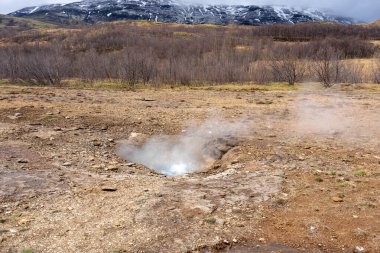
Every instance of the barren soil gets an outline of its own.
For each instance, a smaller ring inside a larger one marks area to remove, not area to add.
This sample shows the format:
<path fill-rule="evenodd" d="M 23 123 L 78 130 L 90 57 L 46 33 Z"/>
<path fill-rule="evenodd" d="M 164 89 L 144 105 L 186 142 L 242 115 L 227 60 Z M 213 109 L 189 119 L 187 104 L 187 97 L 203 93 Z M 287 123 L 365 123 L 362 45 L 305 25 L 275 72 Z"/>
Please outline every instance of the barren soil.
<path fill-rule="evenodd" d="M 1 86 L 0 94 L 0 252 L 21 252 L 29 248 L 34 252 L 380 252 L 380 113 L 380 93 L 344 89 L 252 92 L 241 91 L 183 90 L 142 90 L 132 91 L 69 89 L 35 87 Z M 133 164 L 117 156 L 117 146 L 133 133 L 140 133 L 150 136 L 158 134 L 178 135 L 192 121 L 203 121 L 215 114 L 226 120 L 240 120 L 250 128 L 237 137 L 238 141 L 225 155 L 212 166 L 201 171 L 182 176 L 170 177 L 158 174 L 139 164 Z"/>

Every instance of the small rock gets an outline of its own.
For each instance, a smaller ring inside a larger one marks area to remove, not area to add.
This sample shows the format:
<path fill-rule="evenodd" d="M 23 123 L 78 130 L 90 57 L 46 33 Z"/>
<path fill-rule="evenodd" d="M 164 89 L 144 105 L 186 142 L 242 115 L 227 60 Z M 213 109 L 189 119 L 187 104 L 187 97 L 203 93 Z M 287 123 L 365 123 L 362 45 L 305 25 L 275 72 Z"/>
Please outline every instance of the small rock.
<path fill-rule="evenodd" d="M 101 146 L 101 143 L 97 141 L 94 141 L 93 144 L 93 146 L 97 147 Z"/>
<path fill-rule="evenodd" d="M 309 229 L 309 234 L 315 234 L 317 230 L 317 227 L 313 226 L 310 226 Z"/>
<path fill-rule="evenodd" d="M 108 186 L 104 186 L 100 189 L 103 191 L 109 192 L 113 192 L 117 191 L 117 188 L 115 187 Z"/>
<path fill-rule="evenodd" d="M 67 167 L 72 165 L 72 163 L 70 162 L 66 162 L 62 165 Z"/>
<path fill-rule="evenodd" d="M 20 159 L 16 162 L 20 163 L 24 163 L 23 164 L 30 162 L 28 160 L 24 159 Z"/>
<path fill-rule="evenodd" d="M 239 242 L 238 241 L 235 237 L 232 241 L 235 243 Z"/>
<path fill-rule="evenodd" d="M 16 229 L 12 228 L 8 230 L 10 231 L 8 232 L 13 233 L 17 233 L 18 231 Z"/>
<path fill-rule="evenodd" d="M 142 101 L 151 102 L 155 101 L 155 99 L 149 98 L 143 98 Z"/>
<path fill-rule="evenodd" d="M 362 229 L 361 228 L 357 228 L 355 231 L 355 234 L 359 236 L 366 236 L 366 232 Z"/>
<path fill-rule="evenodd" d="M 333 202 L 341 202 L 345 201 L 341 198 L 336 196 L 331 198 Z"/>
<path fill-rule="evenodd" d="M 119 168 L 117 166 L 111 165 L 112 166 L 108 166 L 105 170 L 110 171 L 117 171 Z"/>
<path fill-rule="evenodd" d="M 360 253 L 365 252 L 365 251 L 364 247 L 360 246 L 356 246 L 354 250 L 355 253 Z"/>
<path fill-rule="evenodd" d="M 259 242 L 264 243 L 265 241 L 265 239 L 263 238 L 259 238 Z"/>

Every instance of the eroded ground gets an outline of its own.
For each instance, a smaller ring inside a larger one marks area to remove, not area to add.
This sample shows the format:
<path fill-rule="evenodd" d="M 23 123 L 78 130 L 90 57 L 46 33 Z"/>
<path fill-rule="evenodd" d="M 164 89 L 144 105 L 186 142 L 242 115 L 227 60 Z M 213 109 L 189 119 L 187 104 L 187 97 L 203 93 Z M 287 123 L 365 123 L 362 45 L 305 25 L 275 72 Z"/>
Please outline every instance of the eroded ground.
<path fill-rule="evenodd" d="M 2 86 L 0 93 L 0 252 L 20 252 L 29 248 L 35 252 L 380 252 L 380 113 L 380 93 L 354 90 L 344 91 L 339 88 L 325 91 L 317 90 L 302 90 L 287 92 L 184 90 L 144 90 L 130 91 L 90 90 Z M 238 141 L 223 157 L 207 170 L 178 177 L 169 177 L 157 174 L 138 164 L 132 164 L 116 155 L 118 143 L 129 138 L 132 132 L 150 136 L 160 134 L 179 135 L 189 122 L 203 121 L 215 114 L 224 121 L 240 121 L 249 128 L 237 135 Z"/>

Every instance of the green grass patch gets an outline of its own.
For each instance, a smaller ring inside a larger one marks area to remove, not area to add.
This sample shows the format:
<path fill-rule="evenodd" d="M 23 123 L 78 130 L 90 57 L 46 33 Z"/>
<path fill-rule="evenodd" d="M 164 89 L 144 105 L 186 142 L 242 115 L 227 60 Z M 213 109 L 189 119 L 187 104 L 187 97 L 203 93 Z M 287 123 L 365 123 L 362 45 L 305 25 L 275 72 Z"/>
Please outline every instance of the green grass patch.
<path fill-rule="evenodd" d="M 273 83 L 265 84 L 243 83 L 212 84 L 208 83 L 196 83 L 187 85 L 177 84 L 145 84 L 141 83 L 131 84 L 126 83 L 119 80 L 97 80 L 90 82 L 85 82 L 78 79 L 71 79 L 62 81 L 62 85 L 58 87 L 64 87 L 78 89 L 101 89 L 124 90 L 149 89 L 161 89 L 163 90 L 168 89 L 181 91 L 192 90 L 199 90 L 222 91 L 253 91 L 251 92 L 258 91 L 296 91 L 300 89 L 300 85 L 290 85 L 286 83 Z M 7 80 L 0 80 L 0 86 L 13 86 L 38 87 L 35 85 L 30 85 L 18 83 L 14 84 L 10 84 Z"/>
<path fill-rule="evenodd" d="M 41 29 L 56 28 L 57 26 L 52 24 L 43 22 L 38 20 L 26 18 L 22 18 L 4 15 L 0 15 L 0 28 L 7 28 L 5 27 L 20 29 Z"/>
<path fill-rule="evenodd" d="M 173 32 L 174 37 L 175 36 L 182 37 L 192 37 L 196 35 L 197 34 L 186 32 Z"/>
<path fill-rule="evenodd" d="M 353 175 L 359 177 L 363 177 L 367 175 L 367 172 L 363 170 L 360 170 L 356 171 L 352 174 L 355 174 Z"/>
<path fill-rule="evenodd" d="M 206 223 L 211 224 L 215 224 L 216 222 L 216 218 L 211 216 L 209 218 L 208 216 L 205 220 Z"/>

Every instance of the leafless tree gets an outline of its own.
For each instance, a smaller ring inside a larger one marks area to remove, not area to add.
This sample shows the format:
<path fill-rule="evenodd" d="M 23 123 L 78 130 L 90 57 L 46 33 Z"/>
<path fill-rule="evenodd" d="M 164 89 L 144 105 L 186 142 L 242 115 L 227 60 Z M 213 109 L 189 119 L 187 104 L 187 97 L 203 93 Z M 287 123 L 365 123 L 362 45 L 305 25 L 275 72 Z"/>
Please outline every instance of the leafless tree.
<path fill-rule="evenodd" d="M 340 80 L 342 69 L 342 64 L 340 60 L 340 53 L 335 51 L 332 47 L 325 47 L 327 48 L 322 48 L 318 51 L 314 57 L 313 61 L 312 68 L 315 72 L 319 80 L 323 85 L 323 86 L 327 88 L 332 86 Z"/>
<path fill-rule="evenodd" d="M 286 82 L 291 85 L 293 85 L 297 82 L 302 81 L 306 70 L 306 62 L 299 59 L 295 49 L 294 48 L 290 48 L 271 56 L 271 60 L 269 62 L 273 75 L 278 81 L 282 81 Z"/>

